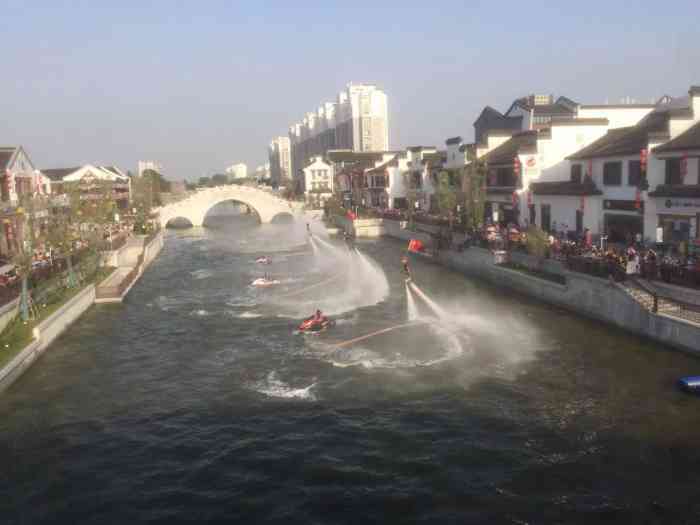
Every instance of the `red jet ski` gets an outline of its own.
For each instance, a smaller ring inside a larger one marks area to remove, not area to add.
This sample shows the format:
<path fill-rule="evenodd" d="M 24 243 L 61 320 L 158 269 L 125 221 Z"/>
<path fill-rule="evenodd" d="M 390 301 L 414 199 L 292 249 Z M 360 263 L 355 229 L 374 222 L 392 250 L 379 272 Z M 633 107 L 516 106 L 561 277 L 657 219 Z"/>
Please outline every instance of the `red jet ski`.
<path fill-rule="evenodd" d="M 313 315 L 307 318 L 299 325 L 298 330 L 301 332 L 319 332 L 329 327 L 334 325 L 334 321 L 331 320 L 325 316 L 321 316 L 320 319 L 316 319 L 315 315 Z"/>

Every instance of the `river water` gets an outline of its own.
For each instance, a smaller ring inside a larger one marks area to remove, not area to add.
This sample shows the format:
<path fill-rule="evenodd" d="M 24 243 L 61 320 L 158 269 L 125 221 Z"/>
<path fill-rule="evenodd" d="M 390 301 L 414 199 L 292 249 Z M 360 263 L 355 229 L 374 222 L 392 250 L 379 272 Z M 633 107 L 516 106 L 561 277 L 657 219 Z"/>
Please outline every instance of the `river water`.
<path fill-rule="evenodd" d="M 699 360 L 420 261 L 411 262 L 416 289 L 408 289 L 399 270 L 404 244 L 387 240 L 356 243 L 357 252 L 323 237 L 319 224 L 312 224 L 317 240 L 308 245 L 303 225 L 257 225 L 245 218 L 218 217 L 216 228 L 169 231 L 163 251 L 121 305 L 93 306 L 0 400 L 0 514 L 2 523 L 414 523 L 697 523 L 700 512 L 700 400 L 676 391 L 676 378 L 700 372 Z M 316 336 L 295 334 L 295 326 L 318 307 L 334 316 L 336 326 Z M 249 283 L 265 274 L 280 283 L 265 289 Z M 399 325 L 406 325 L 350 344 L 346 341 Z M 256 256 L 270 255 L 271 265 L 255 264 Z"/>

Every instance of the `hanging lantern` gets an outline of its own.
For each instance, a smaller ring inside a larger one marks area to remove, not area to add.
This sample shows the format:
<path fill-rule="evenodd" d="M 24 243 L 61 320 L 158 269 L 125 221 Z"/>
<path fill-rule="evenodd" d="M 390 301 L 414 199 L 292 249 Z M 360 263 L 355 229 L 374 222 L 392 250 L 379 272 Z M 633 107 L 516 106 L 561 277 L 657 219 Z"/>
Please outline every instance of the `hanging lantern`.
<path fill-rule="evenodd" d="M 643 148 L 640 152 L 640 165 L 642 172 L 646 171 L 647 165 L 647 150 Z"/>
<path fill-rule="evenodd" d="M 517 186 L 521 173 L 521 164 L 518 156 L 517 155 L 514 159 L 513 169 L 515 182 L 514 180 L 514 185 Z"/>

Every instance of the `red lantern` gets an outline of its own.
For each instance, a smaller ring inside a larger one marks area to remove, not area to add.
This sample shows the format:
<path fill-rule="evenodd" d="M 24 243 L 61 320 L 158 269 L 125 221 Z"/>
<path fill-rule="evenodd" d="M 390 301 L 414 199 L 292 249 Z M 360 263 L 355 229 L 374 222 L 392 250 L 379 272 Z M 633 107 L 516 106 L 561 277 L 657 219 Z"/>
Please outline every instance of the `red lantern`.
<path fill-rule="evenodd" d="M 642 171 L 645 171 L 647 166 L 647 150 L 643 148 L 640 152 L 640 163 Z"/>
<path fill-rule="evenodd" d="M 517 185 L 517 182 L 520 176 L 521 170 L 521 164 L 519 159 L 520 158 L 516 156 L 514 159 L 513 169 L 515 181 L 515 185 Z"/>

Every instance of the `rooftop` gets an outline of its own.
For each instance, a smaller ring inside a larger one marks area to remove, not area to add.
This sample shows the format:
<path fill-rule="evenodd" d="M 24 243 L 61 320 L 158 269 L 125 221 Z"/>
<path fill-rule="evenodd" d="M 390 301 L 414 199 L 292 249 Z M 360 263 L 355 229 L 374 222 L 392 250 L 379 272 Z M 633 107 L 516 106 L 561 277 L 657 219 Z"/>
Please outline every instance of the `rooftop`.
<path fill-rule="evenodd" d="M 512 165 L 514 159 L 518 154 L 521 148 L 526 148 L 536 146 L 538 132 L 533 130 L 529 130 L 515 134 L 511 138 L 482 157 L 482 159 L 491 165 Z"/>
<path fill-rule="evenodd" d="M 700 149 L 700 121 L 687 130 L 671 140 L 655 148 L 654 152 L 659 153 L 681 151 L 691 149 Z"/>

